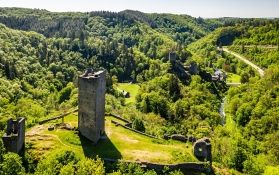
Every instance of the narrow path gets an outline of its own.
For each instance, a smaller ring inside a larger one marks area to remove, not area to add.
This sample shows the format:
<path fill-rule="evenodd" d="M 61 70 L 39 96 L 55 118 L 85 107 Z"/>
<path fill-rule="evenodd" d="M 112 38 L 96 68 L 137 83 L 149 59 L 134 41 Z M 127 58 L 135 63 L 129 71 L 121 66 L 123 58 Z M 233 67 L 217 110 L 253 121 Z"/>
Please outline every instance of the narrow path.
<path fill-rule="evenodd" d="M 38 125 L 36 126 L 35 126 L 30 130 L 26 132 L 26 137 L 30 137 L 31 139 L 31 137 L 42 136 L 42 137 L 44 136 L 48 136 L 52 137 L 57 140 L 63 145 L 67 147 L 72 149 L 79 150 L 79 149 L 74 147 L 70 145 L 65 144 L 57 135 L 53 134 L 43 134 L 43 130 L 44 131 L 48 128 L 44 125 Z"/>
<path fill-rule="evenodd" d="M 268 49 L 277 49 L 278 47 L 279 46 L 269 45 L 244 45 L 245 48 L 255 48 L 253 47 Z M 241 47 L 241 45 L 238 46 Z"/>
<path fill-rule="evenodd" d="M 70 145 L 65 144 L 59 137 L 60 136 L 58 136 L 54 134 L 44 134 L 44 135 L 53 137 L 57 139 L 61 144 L 67 147 L 72 149 L 79 150 L 79 149 L 74 147 Z"/>
<path fill-rule="evenodd" d="M 224 47 L 223 46 L 223 51 L 224 51 L 234 56 L 240 60 L 244 62 L 252 67 L 258 71 L 261 77 L 265 76 L 264 75 L 264 70 L 263 70 L 259 67 L 253 63 L 243 56 L 235 52 L 229 50 L 228 48 Z"/>

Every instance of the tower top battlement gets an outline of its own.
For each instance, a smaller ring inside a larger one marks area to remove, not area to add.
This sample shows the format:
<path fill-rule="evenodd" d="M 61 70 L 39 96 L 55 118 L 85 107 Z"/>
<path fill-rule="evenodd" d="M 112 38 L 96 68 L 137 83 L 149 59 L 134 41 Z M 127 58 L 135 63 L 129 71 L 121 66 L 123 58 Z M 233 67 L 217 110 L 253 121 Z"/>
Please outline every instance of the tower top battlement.
<path fill-rule="evenodd" d="M 84 74 L 81 75 L 80 78 L 88 78 L 86 79 L 93 78 L 99 78 L 101 74 L 102 74 L 106 71 L 104 70 L 98 70 L 94 72 L 93 69 L 87 69 Z"/>

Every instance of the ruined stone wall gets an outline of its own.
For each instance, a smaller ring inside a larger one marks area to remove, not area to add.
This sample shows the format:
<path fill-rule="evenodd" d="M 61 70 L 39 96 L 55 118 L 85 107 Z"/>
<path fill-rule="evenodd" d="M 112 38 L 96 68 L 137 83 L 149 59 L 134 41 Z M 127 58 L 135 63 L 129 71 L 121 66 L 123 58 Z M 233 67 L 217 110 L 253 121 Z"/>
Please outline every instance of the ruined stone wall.
<path fill-rule="evenodd" d="M 148 163 L 144 162 L 146 163 L 141 163 L 141 164 L 146 166 L 147 169 L 153 169 L 159 171 L 163 171 L 165 167 L 168 167 L 170 171 L 171 170 L 179 170 L 184 173 L 187 174 L 185 173 L 196 172 L 210 172 L 212 168 L 205 163 L 195 162 L 188 162 L 175 164 L 165 165 L 158 164 L 152 163 Z"/>
<path fill-rule="evenodd" d="M 126 123 L 129 124 L 127 123 L 132 123 L 132 122 L 124 118 L 119 115 L 114 114 L 110 113 L 105 114 L 108 116 L 111 116 Z"/>
<path fill-rule="evenodd" d="M 78 112 L 78 109 L 75 109 L 75 110 L 61 114 L 62 115 L 52 117 L 50 118 L 39 121 L 39 123 L 40 125 L 48 122 L 51 121 L 55 120 L 60 119 L 72 113 L 77 112 Z"/>
<path fill-rule="evenodd" d="M 23 118 L 16 119 L 18 120 L 9 119 L 7 123 L 7 130 L 5 134 L 3 135 L 2 139 L 5 147 L 7 151 L 18 153 L 19 153 L 24 149 L 25 141 L 25 119 Z"/>
<path fill-rule="evenodd" d="M 179 170 L 185 174 L 195 174 L 199 172 L 202 172 L 210 174 L 211 171 L 212 173 L 212 167 L 208 164 L 205 162 L 185 162 L 174 164 L 160 164 L 147 162 L 135 161 L 127 161 L 123 160 L 115 159 L 104 158 L 104 161 L 107 162 L 111 163 L 120 162 L 131 163 L 135 163 L 139 164 L 142 168 L 149 169 L 149 170 L 152 169 L 158 171 L 163 171 L 167 166 L 171 171 L 175 170 Z"/>
<path fill-rule="evenodd" d="M 127 125 L 127 124 L 124 125 L 120 123 L 113 120 L 111 120 L 111 123 L 115 124 L 116 126 L 120 126 L 124 128 L 137 133 L 151 138 L 156 139 L 161 139 L 154 136 L 148 134 L 134 129 L 128 126 Z"/>
<path fill-rule="evenodd" d="M 204 138 L 197 140 L 194 144 L 194 155 L 201 161 L 208 161 L 212 162 L 211 144 L 209 138 Z"/>
<path fill-rule="evenodd" d="M 104 131 L 104 125 L 105 103 L 105 96 L 106 82 L 105 71 L 99 71 L 94 73 L 90 73 L 79 77 L 78 84 L 79 89 L 78 102 L 79 107 L 78 114 L 78 125 L 80 133 L 87 138 L 95 143 L 98 141 L 101 135 Z"/>

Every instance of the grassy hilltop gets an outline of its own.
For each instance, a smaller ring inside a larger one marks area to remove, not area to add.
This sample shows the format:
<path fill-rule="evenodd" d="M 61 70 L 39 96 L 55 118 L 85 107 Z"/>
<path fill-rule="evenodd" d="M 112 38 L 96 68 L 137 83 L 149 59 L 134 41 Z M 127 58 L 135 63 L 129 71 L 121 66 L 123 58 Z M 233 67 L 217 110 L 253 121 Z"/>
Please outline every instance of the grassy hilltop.
<path fill-rule="evenodd" d="M 160 139 L 153 139 L 115 125 L 111 123 L 111 120 L 119 121 L 110 116 L 106 116 L 105 127 L 107 139 L 102 140 L 95 146 L 84 138 L 80 137 L 77 132 L 58 129 L 48 132 L 47 127 L 52 124 L 48 124 L 40 125 L 30 129 L 27 133 L 27 144 L 31 146 L 28 149 L 33 156 L 38 157 L 44 156 L 48 154 L 51 154 L 65 150 L 70 150 L 75 152 L 80 157 L 91 157 L 93 158 L 98 155 L 101 158 L 116 159 L 120 159 L 132 161 L 138 161 L 158 163 L 165 163 L 192 162 L 197 161 L 192 152 L 192 144 L 182 143 L 175 141 L 167 141 Z M 73 114 L 65 117 L 65 122 L 69 123 L 73 126 L 77 126 L 77 114 Z M 34 135 L 28 134 L 36 132 Z M 40 131 L 36 131 L 39 127 Z"/>

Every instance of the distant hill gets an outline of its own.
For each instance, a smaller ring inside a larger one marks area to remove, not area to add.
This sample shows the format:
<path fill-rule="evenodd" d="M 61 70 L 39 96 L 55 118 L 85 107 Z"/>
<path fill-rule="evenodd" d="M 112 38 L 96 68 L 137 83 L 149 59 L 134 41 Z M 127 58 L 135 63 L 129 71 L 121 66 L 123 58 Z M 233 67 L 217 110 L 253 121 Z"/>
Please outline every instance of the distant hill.
<path fill-rule="evenodd" d="M 90 25 L 90 21 L 97 18 L 101 18 L 104 22 L 104 25 L 113 27 L 119 25 L 131 27 L 139 23 L 144 23 L 157 31 L 166 34 L 180 44 L 188 44 L 204 36 L 222 24 L 216 20 L 196 18 L 186 15 L 160 14 L 150 14 L 137 11 L 127 10 L 117 13 L 113 12 L 101 11 L 84 13 L 70 12 L 60 13 L 50 12 L 46 10 L 17 8 L 0 8 L 0 22 L 11 28 L 16 29 L 30 31 L 35 31 L 42 34 L 47 37 L 72 37 L 77 38 L 84 33 L 88 33 L 92 27 Z"/>

